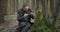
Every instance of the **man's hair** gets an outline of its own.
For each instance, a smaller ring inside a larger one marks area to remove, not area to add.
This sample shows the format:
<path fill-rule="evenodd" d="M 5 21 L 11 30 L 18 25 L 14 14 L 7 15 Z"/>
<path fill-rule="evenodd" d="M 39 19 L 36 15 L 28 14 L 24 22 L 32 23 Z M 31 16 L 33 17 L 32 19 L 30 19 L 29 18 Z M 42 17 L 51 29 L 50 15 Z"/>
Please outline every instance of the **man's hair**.
<path fill-rule="evenodd" d="M 28 4 L 24 4 L 23 7 L 23 8 L 27 6 L 28 6 Z"/>

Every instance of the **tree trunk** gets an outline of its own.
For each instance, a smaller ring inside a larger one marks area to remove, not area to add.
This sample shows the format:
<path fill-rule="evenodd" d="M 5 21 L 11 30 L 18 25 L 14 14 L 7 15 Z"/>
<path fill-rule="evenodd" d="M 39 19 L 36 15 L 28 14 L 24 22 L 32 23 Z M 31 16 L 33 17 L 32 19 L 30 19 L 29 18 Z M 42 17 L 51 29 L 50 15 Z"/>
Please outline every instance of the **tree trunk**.
<path fill-rule="evenodd" d="M 0 7 L 0 23 L 4 22 L 4 17 L 6 9 L 7 1 L 8 0 L 0 0 L 1 1 L 0 4 L 1 4 Z"/>

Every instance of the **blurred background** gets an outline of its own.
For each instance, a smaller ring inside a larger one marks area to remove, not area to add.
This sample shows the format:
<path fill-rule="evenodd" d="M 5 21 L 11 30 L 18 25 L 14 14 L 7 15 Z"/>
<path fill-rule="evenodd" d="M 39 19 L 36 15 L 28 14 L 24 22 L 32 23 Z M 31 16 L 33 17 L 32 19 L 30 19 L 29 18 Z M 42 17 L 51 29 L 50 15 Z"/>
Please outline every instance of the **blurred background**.
<path fill-rule="evenodd" d="M 21 8 L 22 8 L 23 5 L 27 3 L 29 5 L 30 9 L 32 9 L 34 11 L 35 19 L 35 23 L 32 27 L 32 29 L 30 29 L 30 32 L 49 32 L 47 31 L 52 32 L 60 32 L 60 0 L 0 0 L 0 32 L 11 32 L 15 31 L 18 26 L 17 15 L 17 11 Z"/>

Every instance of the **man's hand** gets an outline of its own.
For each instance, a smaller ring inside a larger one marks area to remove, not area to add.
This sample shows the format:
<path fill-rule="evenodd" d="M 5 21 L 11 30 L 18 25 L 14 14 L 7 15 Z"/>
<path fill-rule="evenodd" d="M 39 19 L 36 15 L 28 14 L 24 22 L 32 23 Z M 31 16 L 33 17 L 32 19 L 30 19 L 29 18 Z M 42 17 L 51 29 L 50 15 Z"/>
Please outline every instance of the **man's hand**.
<path fill-rule="evenodd" d="M 29 14 L 24 14 L 24 17 L 27 17 L 28 15 Z"/>
<path fill-rule="evenodd" d="M 34 23 L 34 19 L 31 18 L 31 23 Z"/>

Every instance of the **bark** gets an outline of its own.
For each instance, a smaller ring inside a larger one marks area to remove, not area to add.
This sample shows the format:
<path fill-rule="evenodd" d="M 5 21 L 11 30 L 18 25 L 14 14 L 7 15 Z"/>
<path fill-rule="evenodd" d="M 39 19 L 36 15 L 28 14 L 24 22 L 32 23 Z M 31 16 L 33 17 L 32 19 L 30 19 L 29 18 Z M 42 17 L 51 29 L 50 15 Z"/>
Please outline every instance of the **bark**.
<path fill-rule="evenodd" d="M 0 0 L 1 1 L 0 4 L 1 4 L 0 7 L 0 23 L 4 22 L 4 17 L 6 9 L 7 1 L 8 0 Z"/>

